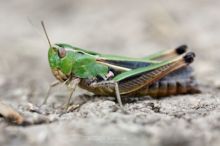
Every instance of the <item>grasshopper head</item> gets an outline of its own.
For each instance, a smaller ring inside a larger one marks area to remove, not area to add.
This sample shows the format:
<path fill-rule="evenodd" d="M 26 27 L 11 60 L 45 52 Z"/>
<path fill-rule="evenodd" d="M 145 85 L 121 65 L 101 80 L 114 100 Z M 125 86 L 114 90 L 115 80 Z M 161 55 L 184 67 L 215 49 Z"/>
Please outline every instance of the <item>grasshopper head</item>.
<path fill-rule="evenodd" d="M 70 76 L 71 78 L 71 72 L 73 64 L 72 61 L 72 57 L 71 53 L 67 53 L 67 50 L 63 47 L 61 47 L 57 45 L 51 45 L 50 39 L 49 38 L 43 21 L 41 21 L 41 24 L 48 42 L 50 47 L 48 51 L 48 58 L 49 62 L 52 72 L 57 79 L 62 82 L 67 80 Z"/>
<path fill-rule="evenodd" d="M 48 59 L 52 72 L 57 79 L 62 82 L 66 80 L 71 76 L 72 64 L 72 60 L 70 56 L 69 54 L 68 56 L 68 50 L 64 48 L 60 47 L 56 45 L 54 45 L 50 47 L 48 51 Z"/>

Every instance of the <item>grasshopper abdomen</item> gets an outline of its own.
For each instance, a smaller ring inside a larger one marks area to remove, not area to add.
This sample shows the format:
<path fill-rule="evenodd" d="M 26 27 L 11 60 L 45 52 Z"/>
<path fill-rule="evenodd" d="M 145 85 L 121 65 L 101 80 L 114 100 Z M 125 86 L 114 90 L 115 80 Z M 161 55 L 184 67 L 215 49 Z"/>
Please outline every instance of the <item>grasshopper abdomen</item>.
<path fill-rule="evenodd" d="M 155 98 L 161 97 L 180 94 L 194 93 L 198 93 L 200 92 L 198 88 L 196 80 L 194 79 L 193 70 L 190 66 L 188 66 L 182 67 L 173 71 L 159 80 L 151 82 L 150 80 L 151 78 L 159 73 L 163 74 L 167 68 L 174 68 L 175 66 L 179 66 L 178 62 L 173 65 L 173 64 L 161 67 L 161 69 L 153 70 L 152 72 L 148 72 L 145 74 L 137 75 L 123 80 L 119 82 L 119 87 L 121 94 L 121 96 L 127 97 L 138 96 L 146 96 L 148 95 L 152 97 L 157 97 Z M 93 87 L 88 84 L 90 84 L 90 80 L 88 79 L 84 79 L 80 84 L 81 87 L 96 94 L 97 95 L 105 95 L 114 96 L 114 88 L 104 84 L 98 87 Z M 185 60 L 183 61 L 179 60 L 180 64 L 184 64 L 191 63 L 193 60 L 194 54 L 190 53 L 183 58 Z M 146 85 L 139 88 L 142 85 L 142 81 Z M 150 81 L 150 82 L 146 84 L 146 81 Z M 132 89 L 137 89 L 138 87 L 138 90 L 134 90 Z"/>
<path fill-rule="evenodd" d="M 176 71 L 160 80 L 158 82 L 154 83 L 148 87 L 144 87 L 146 88 L 141 90 L 143 95 L 146 94 L 147 94 L 153 97 L 161 97 L 173 95 L 191 93 L 198 93 L 201 91 L 198 89 L 198 85 L 193 75 L 193 72 L 191 67 L 187 67 Z"/>

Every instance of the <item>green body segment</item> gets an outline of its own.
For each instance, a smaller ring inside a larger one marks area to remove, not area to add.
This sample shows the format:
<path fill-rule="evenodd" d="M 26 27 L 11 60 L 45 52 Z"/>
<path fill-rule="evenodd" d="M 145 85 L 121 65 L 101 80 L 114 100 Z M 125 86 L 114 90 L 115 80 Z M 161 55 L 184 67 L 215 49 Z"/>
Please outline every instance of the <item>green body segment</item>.
<path fill-rule="evenodd" d="M 62 58 L 59 57 L 58 51 L 60 51 L 57 48 L 53 47 L 52 46 L 49 50 L 48 55 L 49 63 L 52 70 L 59 70 L 68 77 L 73 75 L 73 76 L 81 78 L 92 78 L 98 76 L 104 77 L 108 72 L 108 67 L 104 65 L 96 63 L 96 59 L 94 56 L 82 53 L 81 50 L 66 50 L 66 55 Z"/>
<path fill-rule="evenodd" d="M 165 64 L 163 63 L 159 63 L 155 61 L 151 60 L 153 61 L 142 59 L 132 58 L 119 56 L 111 55 L 105 55 L 90 51 L 89 51 L 75 47 L 70 46 L 72 45 L 64 44 L 57 44 L 50 48 L 49 47 L 48 55 L 49 63 L 52 70 L 60 70 L 64 74 L 67 76 L 71 76 L 72 75 L 76 77 L 83 78 L 94 78 L 98 76 L 102 77 L 103 79 L 107 75 L 109 70 L 109 66 L 108 65 L 104 65 L 101 63 L 96 61 L 98 60 L 103 61 L 101 60 L 108 61 L 108 60 L 115 61 L 127 61 L 132 62 L 130 61 L 141 62 L 150 64 L 154 64 L 158 66 Z M 63 48 L 66 49 L 66 56 L 62 58 L 59 57 L 59 48 Z M 123 75 L 125 77 L 129 76 L 129 74 L 132 75 L 136 73 L 140 72 L 146 68 L 142 68 L 144 69 L 139 69 L 134 71 L 134 73 Z M 120 74 L 120 76 L 113 79 L 113 80 L 118 81 L 122 79 Z"/>

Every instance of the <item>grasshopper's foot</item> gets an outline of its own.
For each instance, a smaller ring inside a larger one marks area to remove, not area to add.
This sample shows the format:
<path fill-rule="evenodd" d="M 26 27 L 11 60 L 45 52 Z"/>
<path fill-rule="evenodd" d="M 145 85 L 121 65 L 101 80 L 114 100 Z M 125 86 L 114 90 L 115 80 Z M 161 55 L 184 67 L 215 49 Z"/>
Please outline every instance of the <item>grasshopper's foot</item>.
<path fill-rule="evenodd" d="M 44 100 L 40 105 L 41 106 L 48 104 L 47 103 L 47 101 L 48 97 L 45 97 Z"/>
<path fill-rule="evenodd" d="M 72 105 L 69 101 L 68 103 L 64 104 L 62 107 L 63 110 L 67 111 Z"/>
<path fill-rule="evenodd" d="M 78 104 L 71 104 L 73 105 L 69 104 L 66 104 L 66 106 L 65 104 L 63 108 L 66 113 L 69 112 L 71 112 L 75 110 L 81 106 Z"/>
<path fill-rule="evenodd" d="M 81 106 L 79 105 L 81 104 L 77 104 L 69 105 L 66 104 L 61 107 L 62 110 L 60 114 L 58 115 L 61 116 L 67 113 L 72 112 Z"/>
<path fill-rule="evenodd" d="M 119 106 L 118 108 L 120 109 L 122 113 L 126 114 L 130 113 L 123 107 L 125 106 Z"/>

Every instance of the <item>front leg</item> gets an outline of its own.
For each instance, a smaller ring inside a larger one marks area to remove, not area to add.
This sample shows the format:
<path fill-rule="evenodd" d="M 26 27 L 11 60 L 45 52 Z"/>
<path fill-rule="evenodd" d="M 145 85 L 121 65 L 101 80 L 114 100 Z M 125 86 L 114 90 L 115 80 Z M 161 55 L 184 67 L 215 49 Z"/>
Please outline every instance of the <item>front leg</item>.
<path fill-rule="evenodd" d="M 50 85 L 45 98 L 44 99 L 43 103 L 40 105 L 45 105 L 46 104 L 50 94 L 52 88 L 60 84 L 60 82 L 59 81 L 55 81 Z"/>
<path fill-rule="evenodd" d="M 67 87 L 70 91 L 68 98 L 67 105 L 67 109 L 70 104 L 72 96 L 76 88 L 80 81 L 80 79 L 78 78 L 76 78 L 74 79 L 67 84 Z"/>

